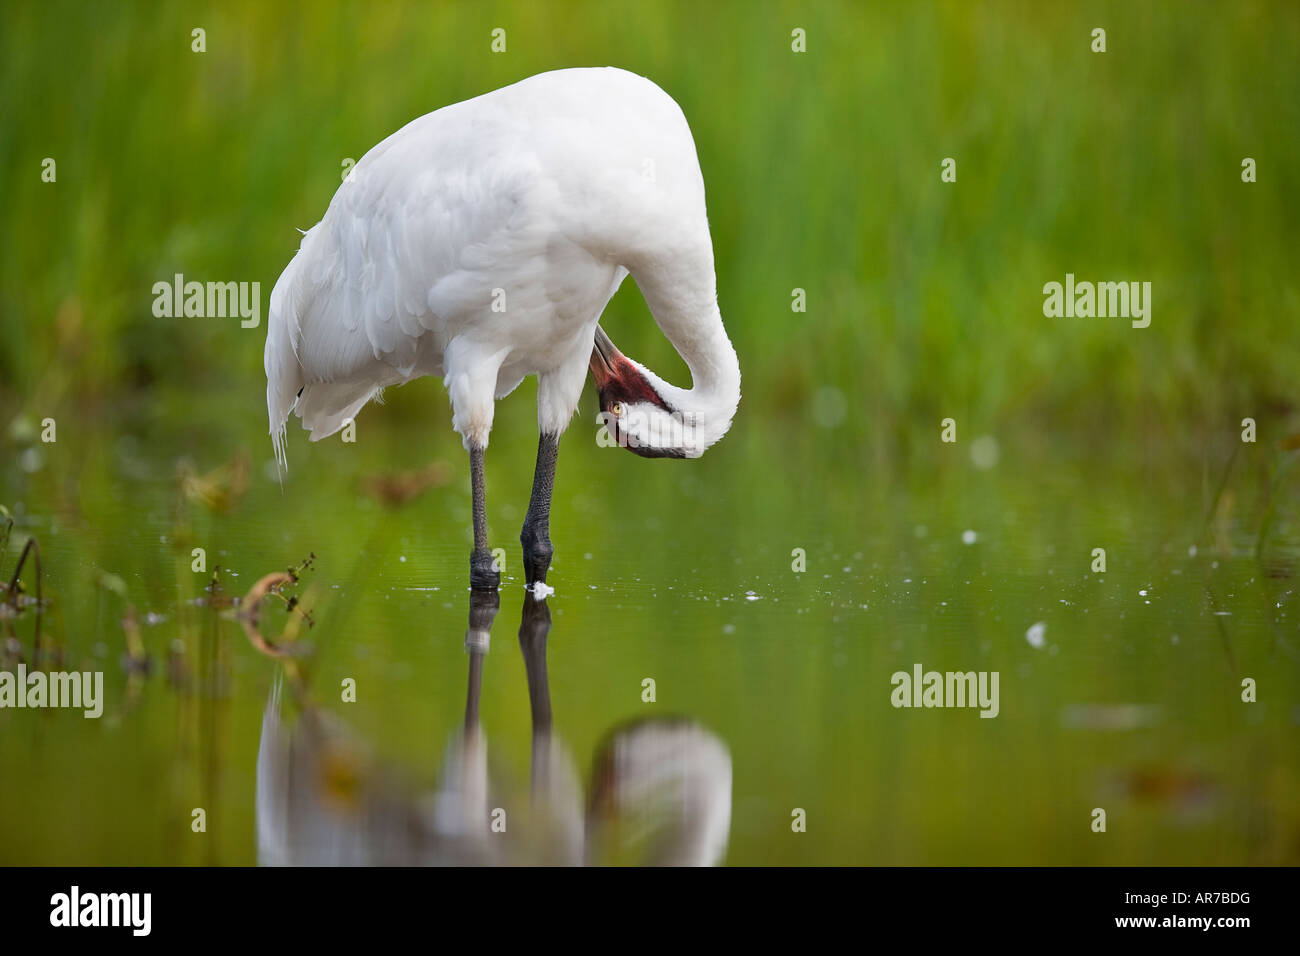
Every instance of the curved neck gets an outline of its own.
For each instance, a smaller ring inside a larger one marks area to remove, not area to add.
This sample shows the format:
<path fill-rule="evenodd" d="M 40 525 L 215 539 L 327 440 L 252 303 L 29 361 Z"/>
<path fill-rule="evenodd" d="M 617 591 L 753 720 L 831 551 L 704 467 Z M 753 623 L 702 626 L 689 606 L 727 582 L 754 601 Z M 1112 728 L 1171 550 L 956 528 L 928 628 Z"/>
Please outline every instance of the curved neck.
<path fill-rule="evenodd" d="M 728 420 L 738 404 L 740 396 L 740 370 L 736 352 L 724 328 L 717 300 L 710 253 L 706 268 L 683 277 L 678 270 L 649 268 L 634 276 L 658 326 L 687 365 L 692 379 L 691 389 L 683 389 L 662 381 L 664 398 L 679 409 L 714 415 L 726 413 Z"/>

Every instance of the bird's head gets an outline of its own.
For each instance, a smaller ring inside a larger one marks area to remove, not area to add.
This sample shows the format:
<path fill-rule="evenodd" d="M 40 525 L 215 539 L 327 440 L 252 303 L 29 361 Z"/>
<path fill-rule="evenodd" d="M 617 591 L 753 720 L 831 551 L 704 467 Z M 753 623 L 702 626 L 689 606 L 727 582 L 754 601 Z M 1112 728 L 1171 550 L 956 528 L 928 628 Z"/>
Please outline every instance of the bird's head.
<path fill-rule="evenodd" d="M 646 458 L 696 458 L 727 432 L 736 408 L 736 400 L 721 401 L 670 385 L 642 365 L 622 354 L 598 325 L 589 366 L 598 391 L 600 410 L 598 418 L 618 445 Z"/>

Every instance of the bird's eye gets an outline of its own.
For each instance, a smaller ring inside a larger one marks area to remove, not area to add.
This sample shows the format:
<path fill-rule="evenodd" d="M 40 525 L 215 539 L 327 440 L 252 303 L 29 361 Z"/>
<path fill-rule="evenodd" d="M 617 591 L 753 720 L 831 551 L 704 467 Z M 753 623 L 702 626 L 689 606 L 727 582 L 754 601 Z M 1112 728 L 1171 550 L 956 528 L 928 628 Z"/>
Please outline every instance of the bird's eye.
<path fill-rule="evenodd" d="M 623 402 L 616 402 L 611 408 L 612 413 L 617 417 L 622 417 L 624 410 Z"/>

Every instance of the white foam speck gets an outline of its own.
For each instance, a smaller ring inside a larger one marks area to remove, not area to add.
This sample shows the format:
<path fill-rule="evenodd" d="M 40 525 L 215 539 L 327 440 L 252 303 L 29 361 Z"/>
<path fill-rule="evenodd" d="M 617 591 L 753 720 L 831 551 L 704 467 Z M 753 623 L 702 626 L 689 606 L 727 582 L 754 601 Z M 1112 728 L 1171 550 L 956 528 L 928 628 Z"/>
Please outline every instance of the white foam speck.
<path fill-rule="evenodd" d="M 1037 622 L 1030 627 L 1026 632 L 1025 637 L 1028 643 L 1035 648 L 1040 648 L 1044 646 L 1045 640 L 1046 624 L 1043 622 Z"/>
<path fill-rule="evenodd" d="M 962 533 L 962 542 L 967 545 L 971 545 L 975 543 L 978 537 L 976 531 L 968 529 Z"/>

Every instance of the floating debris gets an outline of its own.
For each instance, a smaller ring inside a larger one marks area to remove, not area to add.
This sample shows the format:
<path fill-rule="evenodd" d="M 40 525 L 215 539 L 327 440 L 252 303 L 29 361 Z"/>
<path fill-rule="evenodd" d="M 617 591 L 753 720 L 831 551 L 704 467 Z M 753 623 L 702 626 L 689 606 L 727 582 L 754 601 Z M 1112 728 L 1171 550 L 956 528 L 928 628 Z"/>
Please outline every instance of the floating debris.
<path fill-rule="evenodd" d="M 3 611 L 6 636 L 11 638 L 15 636 L 10 622 L 28 606 L 35 606 L 35 618 L 33 636 L 33 662 L 38 661 L 42 652 L 41 635 L 41 619 L 44 602 L 42 594 L 42 576 L 39 546 L 34 536 L 28 536 L 7 585 L 0 581 L 0 586 L 4 591 L 4 598 L 0 607 Z M 5 520 L 0 533 L 0 559 L 7 553 L 14 524 L 14 520 L 7 510 L 0 505 L 0 516 Z M 26 598 L 22 586 L 22 571 L 29 556 L 33 561 L 36 592 L 35 601 Z"/>
<path fill-rule="evenodd" d="M 973 530 L 968 529 L 962 533 L 961 540 L 966 545 L 973 545 L 978 539 L 977 533 Z"/>
<path fill-rule="evenodd" d="M 303 562 L 282 572 L 275 572 L 265 575 L 257 581 L 239 604 L 238 618 L 250 642 L 257 650 L 273 658 L 283 658 L 297 656 L 304 653 L 305 648 L 293 646 L 300 622 L 312 627 L 314 623 L 311 613 L 299 607 L 300 598 L 296 595 L 288 597 L 282 592 L 285 588 L 299 583 L 301 572 L 311 567 L 316 557 L 313 551 Z M 284 602 L 286 611 L 290 613 L 289 620 L 281 636 L 273 641 L 264 637 L 260 630 L 260 607 L 262 600 L 268 596 L 275 597 Z M 293 611 L 298 611 L 299 618 L 293 618 Z"/>
<path fill-rule="evenodd" d="M 1045 638 L 1046 626 L 1045 622 L 1037 622 L 1029 627 L 1025 634 L 1025 638 L 1030 645 L 1035 648 L 1042 648 L 1045 643 Z"/>

